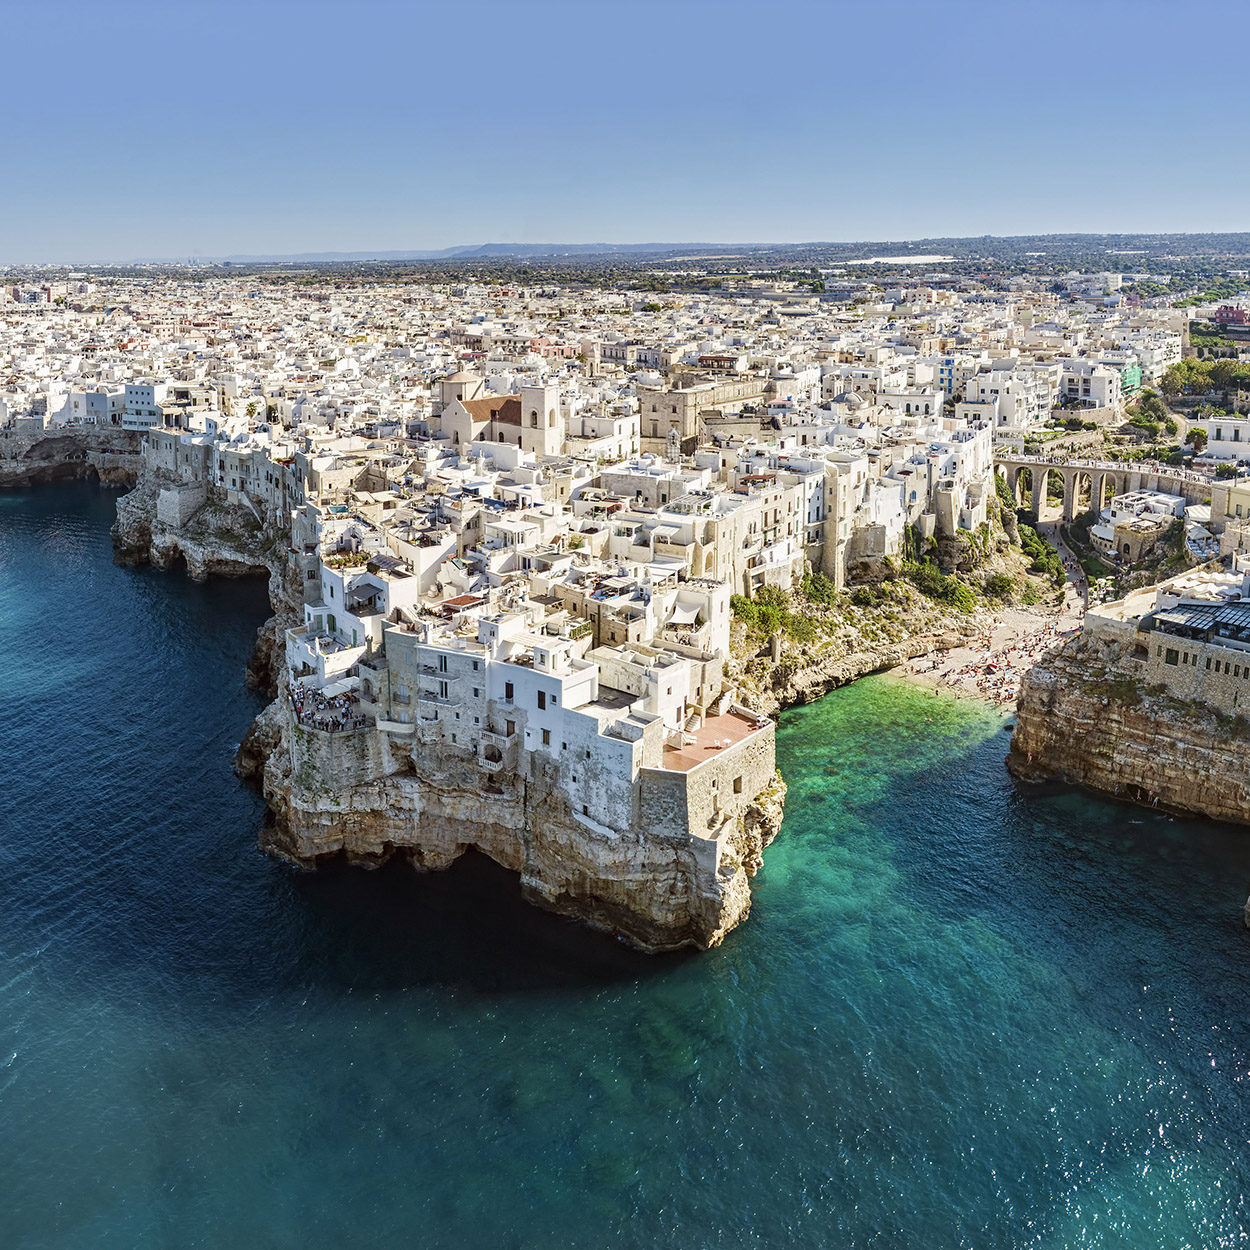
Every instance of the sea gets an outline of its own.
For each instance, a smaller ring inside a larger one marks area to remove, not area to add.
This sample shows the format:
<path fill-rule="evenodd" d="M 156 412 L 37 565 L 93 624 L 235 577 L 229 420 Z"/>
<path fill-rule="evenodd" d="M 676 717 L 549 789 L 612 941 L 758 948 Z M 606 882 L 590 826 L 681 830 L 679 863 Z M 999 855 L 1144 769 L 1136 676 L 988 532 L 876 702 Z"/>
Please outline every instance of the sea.
<path fill-rule="evenodd" d="M 70 483 L 0 495 L 0 1250 L 523 1248 L 1213 1248 L 1247 1245 L 1250 1213 L 1250 937 L 1240 915 L 1250 884 L 1250 831 L 1119 804 L 1072 788 L 1020 788 L 1003 769 L 1010 721 L 980 704 L 875 676 L 781 717 L 777 758 L 790 787 L 784 825 L 757 878 L 751 919 L 713 951 L 654 958 L 522 903 L 515 878 L 475 854 L 439 875 L 408 868 L 296 870 L 258 851 L 263 801 L 231 774 L 231 755 L 262 702 L 244 687 L 244 666 L 268 605 L 262 580 L 210 580 L 113 565 L 109 536 L 116 492 Z"/>

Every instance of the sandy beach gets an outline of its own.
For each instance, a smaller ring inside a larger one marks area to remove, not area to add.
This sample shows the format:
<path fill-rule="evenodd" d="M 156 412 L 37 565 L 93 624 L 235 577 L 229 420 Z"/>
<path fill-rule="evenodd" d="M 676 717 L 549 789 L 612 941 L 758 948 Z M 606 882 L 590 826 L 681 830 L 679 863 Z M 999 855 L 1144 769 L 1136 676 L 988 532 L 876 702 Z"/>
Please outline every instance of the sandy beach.
<path fill-rule="evenodd" d="M 997 706 L 1004 716 L 1014 709 L 1021 678 L 1041 657 L 1079 630 L 1086 606 L 1088 590 L 1080 565 L 1059 539 L 1054 525 L 1043 525 L 1040 530 L 1059 550 L 1067 571 L 1063 607 L 1057 611 L 1051 606 L 1007 606 L 989 622 L 976 642 L 909 660 L 891 671 L 897 675 L 939 691 L 946 690 L 958 697 L 976 698 Z"/>

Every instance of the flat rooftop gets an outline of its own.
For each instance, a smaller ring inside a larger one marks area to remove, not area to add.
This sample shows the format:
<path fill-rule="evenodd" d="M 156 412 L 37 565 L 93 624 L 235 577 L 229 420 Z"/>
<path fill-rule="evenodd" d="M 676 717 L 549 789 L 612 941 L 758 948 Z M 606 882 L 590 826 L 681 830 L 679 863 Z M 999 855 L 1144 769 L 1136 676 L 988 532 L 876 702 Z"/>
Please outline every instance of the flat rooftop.
<path fill-rule="evenodd" d="M 764 727 L 755 720 L 733 711 L 719 716 L 707 717 L 700 729 L 684 735 L 685 743 L 680 749 L 665 744 L 660 766 L 671 771 L 688 771 L 762 731 Z"/>

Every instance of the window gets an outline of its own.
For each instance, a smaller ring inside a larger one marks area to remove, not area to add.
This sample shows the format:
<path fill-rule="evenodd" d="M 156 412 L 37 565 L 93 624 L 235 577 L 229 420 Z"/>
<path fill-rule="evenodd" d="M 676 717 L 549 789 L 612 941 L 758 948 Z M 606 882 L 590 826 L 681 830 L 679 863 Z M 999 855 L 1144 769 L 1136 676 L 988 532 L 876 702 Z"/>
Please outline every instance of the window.
<path fill-rule="evenodd" d="M 1172 648 L 1167 648 L 1165 656 L 1165 663 L 1169 665 L 1176 666 L 1179 661 L 1179 655 L 1177 650 Z"/>
<path fill-rule="evenodd" d="M 475 660 L 472 663 L 472 667 L 475 672 L 479 670 L 479 661 Z"/>
<path fill-rule="evenodd" d="M 546 706 L 546 693 L 540 690 L 537 694 L 537 706 L 539 710 L 545 710 Z"/>
<path fill-rule="evenodd" d="M 447 655 L 439 655 L 438 672 L 448 672 L 448 664 Z"/>
<path fill-rule="evenodd" d="M 542 746 L 550 746 L 551 740 L 551 731 L 548 729 L 542 729 Z"/>
<path fill-rule="evenodd" d="M 511 702 L 514 697 L 514 683 L 508 681 L 505 685 L 505 700 Z"/>
<path fill-rule="evenodd" d="M 736 794 L 741 794 L 743 787 L 743 777 L 740 775 L 733 780 L 733 792 Z"/>
<path fill-rule="evenodd" d="M 475 699 L 480 697 L 480 688 L 473 688 L 472 694 Z"/>

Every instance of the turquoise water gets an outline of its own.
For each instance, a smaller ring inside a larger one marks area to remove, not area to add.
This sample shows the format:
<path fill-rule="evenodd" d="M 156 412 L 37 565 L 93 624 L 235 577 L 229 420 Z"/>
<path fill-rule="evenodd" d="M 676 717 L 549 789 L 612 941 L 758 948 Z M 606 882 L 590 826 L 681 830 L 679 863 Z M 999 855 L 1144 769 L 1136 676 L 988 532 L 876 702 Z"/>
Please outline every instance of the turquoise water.
<path fill-rule="evenodd" d="M 0 494 L 0 752 L 8 794 L 0 840 L 0 1248 L 85 1247 L 1208 1247 L 1244 1245 L 1250 1121 L 1246 1036 L 1250 943 L 1239 914 L 1250 883 L 1247 831 L 1174 819 L 1067 791 L 1018 790 L 1001 767 L 1008 740 L 998 715 L 878 677 L 782 717 L 778 755 L 791 787 L 784 829 L 767 856 L 751 921 L 708 955 L 652 959 L 519 903 L 515 881 L 480 858 L 424 879 L 405 869 L 297 873 L 255 851 L 262 804 L 229 773 L 229 756 L 258 706 L 240 680 L 253 633 L 265 613 L 263 584 L 190 581 L 111 565 L 107 531 L 114 496 L 93 486 Z"/>

